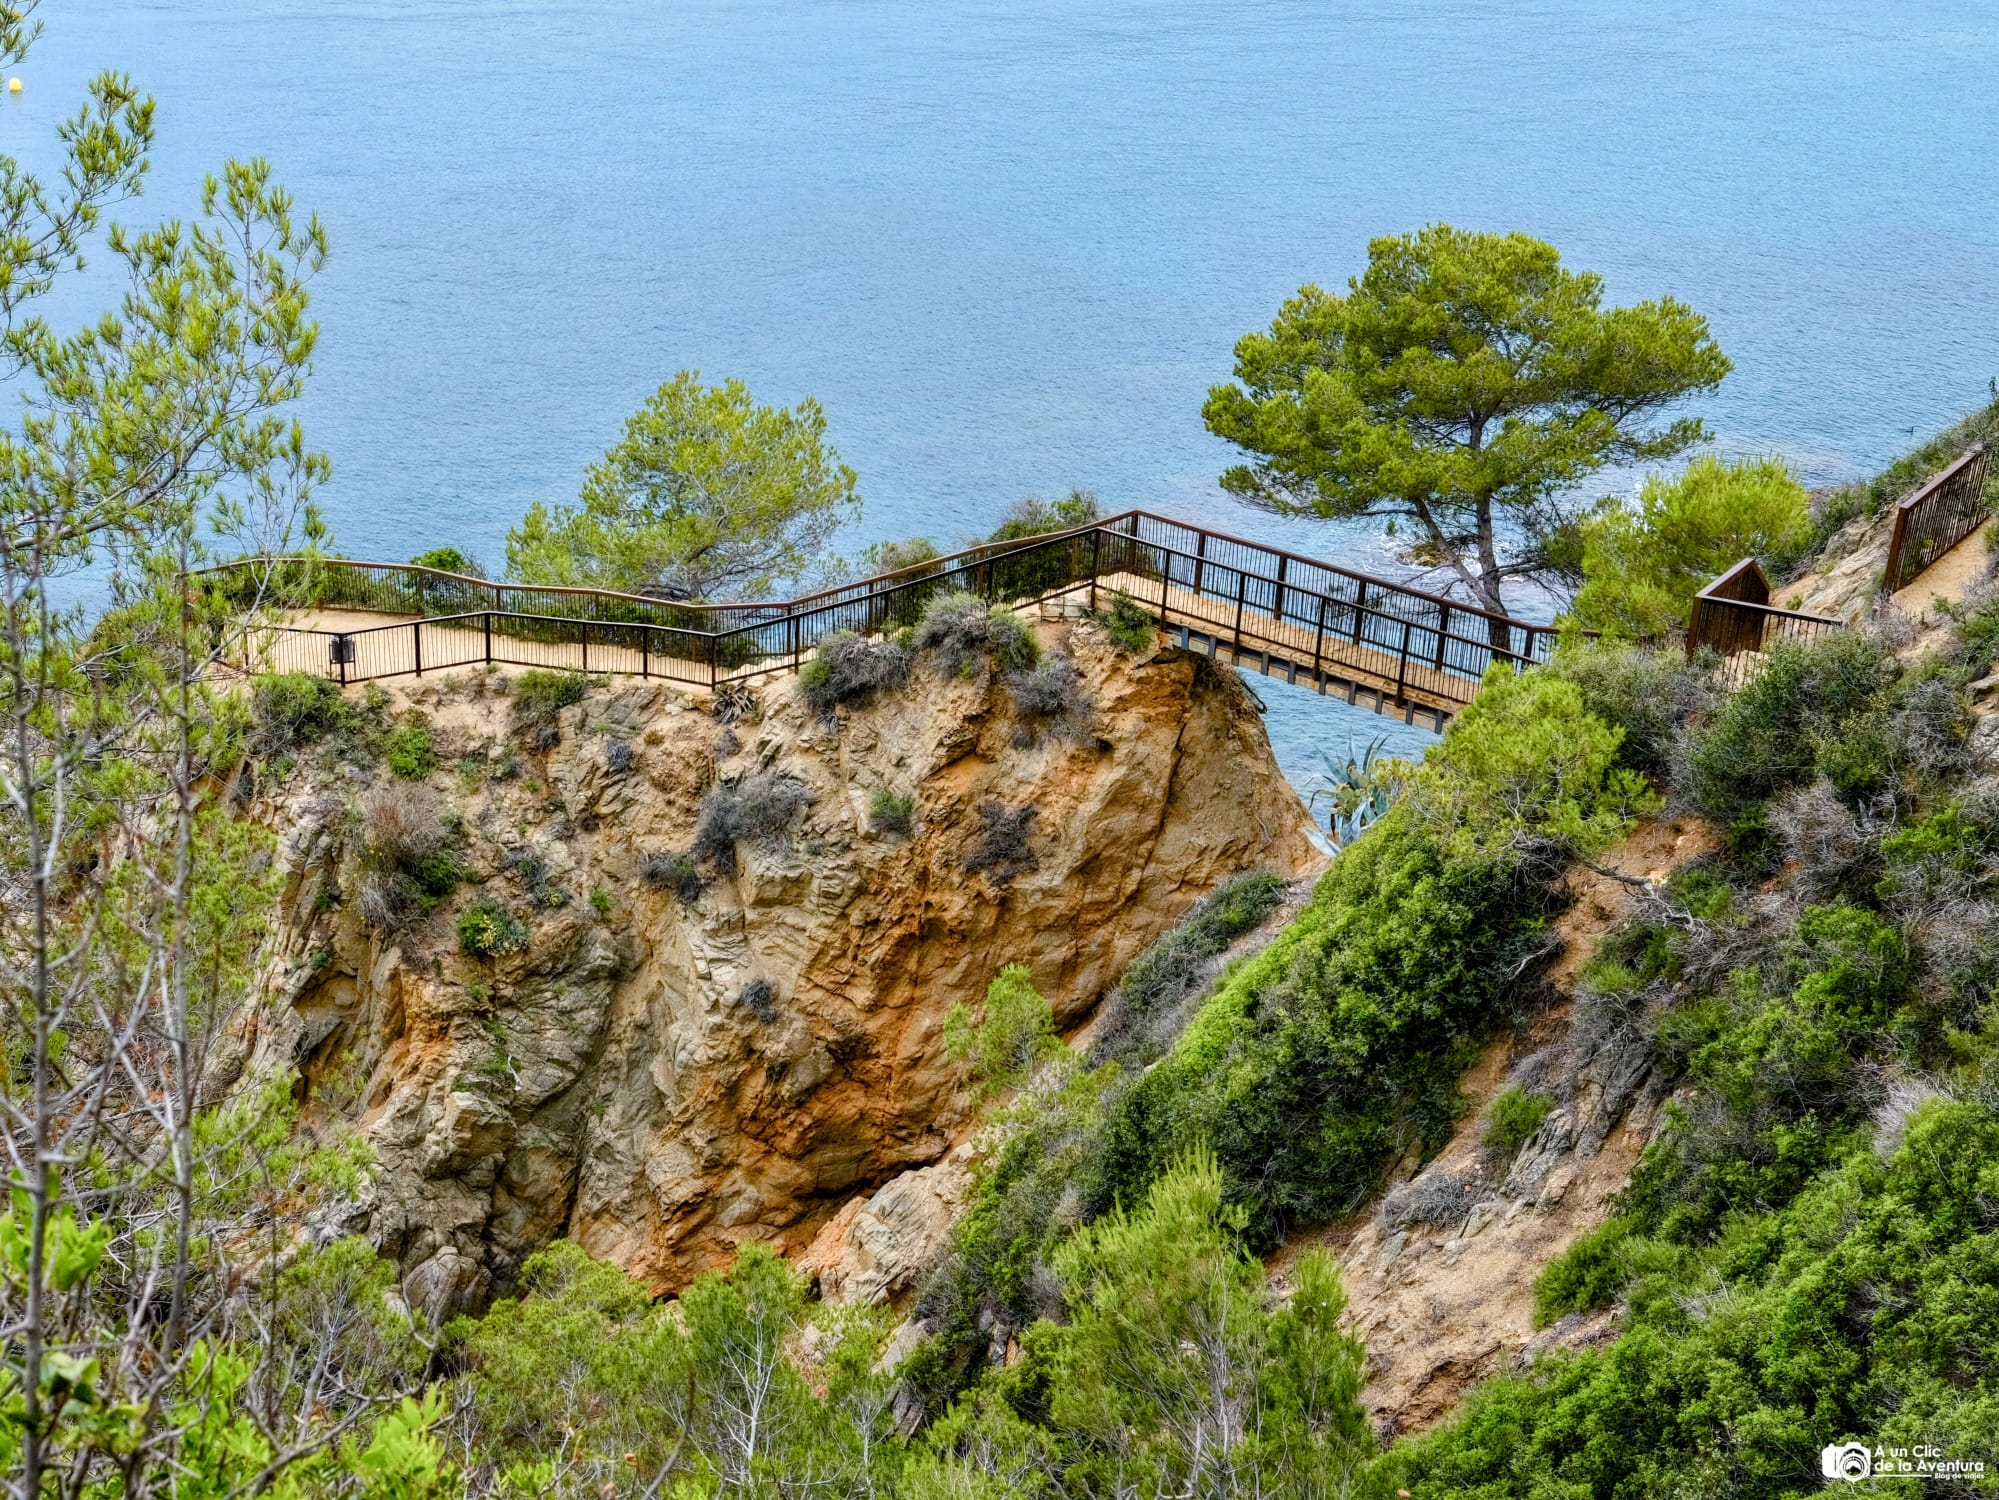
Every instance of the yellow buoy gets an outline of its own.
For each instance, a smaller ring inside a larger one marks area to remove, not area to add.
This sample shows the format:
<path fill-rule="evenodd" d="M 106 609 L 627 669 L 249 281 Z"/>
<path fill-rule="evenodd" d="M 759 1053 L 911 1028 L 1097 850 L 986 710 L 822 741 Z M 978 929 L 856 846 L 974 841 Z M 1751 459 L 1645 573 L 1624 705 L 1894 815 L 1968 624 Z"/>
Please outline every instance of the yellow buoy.
<path fill-rule="evenodd" d="M 23 86 L 19 77 L 13 77 L 8 80 L 7 88 L 9 93 L 14 94 L 21 94 Z"/>

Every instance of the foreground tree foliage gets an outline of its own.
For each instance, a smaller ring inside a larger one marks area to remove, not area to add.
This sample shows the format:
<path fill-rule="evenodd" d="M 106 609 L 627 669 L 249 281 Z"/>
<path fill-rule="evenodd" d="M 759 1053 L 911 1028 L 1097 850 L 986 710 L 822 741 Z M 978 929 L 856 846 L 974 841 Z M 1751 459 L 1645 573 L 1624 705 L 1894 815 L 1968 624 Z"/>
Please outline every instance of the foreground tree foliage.
<path fill-rule="evenodd" d="M 0 827 L 0 1002 L 7 1016 L 0 1126 L 8 1193 L 0 1217 L 0 1467 L 16 1497 L 430 1492 L 448 1477 L 428 1428 L 444 1415 L 437 1402 L 403 1404 L 425 1359 L 414 1329 L 387 1306 L 388 1272 L 364 1246 L 300 1243 L 299 1223 L 320 1195 L 352 1191 L 363 1161 L 351 1144 L 300 1135 L 288 1084 L 229 1089 L 241 1060 L 225 1043 L 276 897 L 269 836 L 211 803 L 241 759 L 245 727 L 240 703 L 211 689 L 213 662 L 240 649 L 244 621 L 184 586 L 209 534 L 252 552 L 283 551 L 295 531 L 316 536 L 307 497 L 326 469 L 284 409 L 302 390 L 315 343 L 306 290 L 326 251 L 319 223 L 300 217 L 263 162 L 231 163 L 205 185 L 196 219 L 141 229 L 108 217 L 142 186 L 152 139 L 152 105 L 123 77 L 101 75 L 62 132 L 63 167 L 44 179 L 0 161 L 9 233 L 0 239 L 1 360 L 15 403 L 0 442 Z M 78 332 L 59 331 L 38 310 L 92 250 L 122 272 L 123 295 Z M 0 54 L 11 65 L 33 40 L 32 5 L 0 16 Z M 95 621 L 57 600 L 93 567 L 110 603 Z"/>
<path fill-rule="evenodd" d="M 1576 527 L 1585 507 L 1572 497 L 1575 484 L 1607 464 L 1661 458 L 1683 451 L 1705 434 L 1695 417 L 1661 420 L 1663 411 L 1690 394 L 1715 388 L 1731 368 L 1700 315 L 1669 298 L 1605 310 L 1601 276 L 1565 269 L 1553 247 L 1523 235 L 1472 233 L 1440 225 L 1370 243 L 1368 269 L 1341 295 L 1308 285 L 1282 307 L 1268 332 L 1247 334 L 1236 346 L 1236 383 L 1213 387 L 1203 411 L 1208 428 L 1253 456 L 1222 476 L 1222 486 L 1245 501 L 1283 514 L 1383 519 L 1423 566 L 1440 570 L 1479 605 L 1503 612 L 1508 580 L 1574 574 Z"/>
<path fill-rule="evenodd" d="M 535 504 L 507 540 L 508 576 L 520 582 L 598 587 L 689 601 L 766 598 L 778 583 L 797 580 L 825 562 L 828 545 L 840 526 L 858 512 L 854 474 L 825 441 L 825 414 L 810 398 L 793 408 L 758 407 L 740 380 L 705 388 L 695 372 L 683 371 L 667 382 L 627 422 L 624 436 L 588 471 L 577 506 Z"/>
<path fill-rule="evenodd" d="M 1772 575 L 1781 575 L 1807 550 L 1814 533 L 1805 490 L 1779 459 L 1751 458 L 1730 463 L 1709 455 L 1695 459 L 1677 479 L 1649 476 L 1634 508 L 1610 504 L 1582 521 L 1582 584 L 1573 601 L 1570 617 L 1581 627 L 1637 639 L 1662 639 L 1671 629 L 1685 626 L 1695 593 L 1745 557 L 1758 559 Z"/>

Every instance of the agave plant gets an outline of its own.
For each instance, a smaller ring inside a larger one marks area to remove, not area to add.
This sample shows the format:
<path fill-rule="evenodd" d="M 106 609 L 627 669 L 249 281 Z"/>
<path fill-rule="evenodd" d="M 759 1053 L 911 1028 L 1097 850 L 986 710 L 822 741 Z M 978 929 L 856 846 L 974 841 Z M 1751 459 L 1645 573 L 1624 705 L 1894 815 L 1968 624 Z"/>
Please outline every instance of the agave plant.
<path fill-rule="evenodd" d="M 1344 764 L 1322 750 L 1321 755 L 1325 768 L 1308 800 L 1308 807 L 1315 807 L 1322 797 L 1329 803 L 1328 834 L 1335 846 L 1346 846 L 1386 812 L 1401 789 L 1410 765 L 1405 759 L 1383 755 L 1386 737 L 1375 737 L 1357 755 L 1350 737 Z"/>

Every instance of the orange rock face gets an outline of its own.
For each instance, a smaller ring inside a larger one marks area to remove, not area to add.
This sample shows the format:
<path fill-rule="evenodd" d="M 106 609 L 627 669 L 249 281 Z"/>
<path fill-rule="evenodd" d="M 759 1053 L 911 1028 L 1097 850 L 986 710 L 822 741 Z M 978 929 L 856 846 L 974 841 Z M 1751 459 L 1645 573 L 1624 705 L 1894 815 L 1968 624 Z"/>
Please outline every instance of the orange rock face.
<path fill-rule="evenodd" d="M 1228 672 L 1178 650 L 1120 657 L 1085 623 L 1042 639 L 1073 654 L 1094 711 L 1063 733 L 1025 726 L 997 673 L 955 679 L 920 661 L 907 686 L 828 721 L 809 711 L 788 677 L 760 682 L 755 720 L 724 727 L 685 691 L 636 681 L 602 687 L 562 713 L 559 743 L 530 752 L 497 684 L 481 677 L 407 684 L 396 696 L 428 716 L 441 753 L 433 794 L 461 822 L 469 882 L 436 909 L 393 933 L 369 930 L 350 899 L 361 875 L 351 807 L 363 773 L 309 775 L 268 806 L 292 880 L 267 996 L 243 1034 L 249 1069 L 299 1068 L 312 1114 L 358 1119 L 378 1157 L 367 1193 L 332 1216 L 401 1260 L 410 1299 L 444 1316 L 508 1286 L 526 1254 L 563 1234 L 670 1293 L 750 1240 L 801 1253 L 852 1198 L 946 1154 L 966 1125 L 969 1097 L 940 1037 L 953 1005 L 976 1007 L 1000 966 L 1024 963 L 1066 1027 L 1084 1022 L 1126 963 L 1222 878 L 1258 866 L 1291 877 L 1317 865 L 1305 812 L 1275 766 L 1253 699 Z M 705 792 L 762 777 L 794 781 L 808 800 L 782 826 L 706 863 L 692 899 L 641 877 L 645 855 L 691 849 Z M 458 914 L 487 897 L 507 907 L 530 932 L 527 950 L 486 961 L 458 951 Z M 1026 832 L 1012 878 L 966 870 L 991 839 L 995 808 Z M 875 830 L 870 807 L 883 788 L 915 801 L 908 834 Z"/>

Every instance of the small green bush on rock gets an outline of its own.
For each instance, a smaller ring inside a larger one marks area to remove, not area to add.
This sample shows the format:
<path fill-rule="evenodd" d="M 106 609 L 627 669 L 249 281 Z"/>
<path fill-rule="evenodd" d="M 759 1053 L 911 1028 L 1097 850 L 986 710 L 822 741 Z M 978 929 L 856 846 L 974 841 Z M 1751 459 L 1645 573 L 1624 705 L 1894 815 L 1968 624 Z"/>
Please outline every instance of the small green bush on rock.
<path fill-rule="evenodd" d="M 436 769 L 437 761 L 434 743 L 429 726 L 420 716 L 411 715 L 392 727 L 384 738 L 383 747 L 385 761 L 392 775 L 405 780 L 421 781 L 428 778 Z"/>
<path fill-rule="evenodd" d="M 910 668 L 910 653 L 896 641 L 866 638 L 849 631 L 835 631 L 820 639 L 812 658 L 803 665 L 799 678 L 801 695 L 820 717 L 831 717 L 835 709 L 844 704 L 864 704 L 878 693 L 895 690 L 907 680 Z"/>
<path fill-rule="evenodd" d="M 265 675 L 256 680 L 251 700 L 252 748 L 264 755 L 282 754 L 355 727 L 358 717 L 356 708 L 333 681 L 303 673 Z"/>
<path fill-rule="evenodd" d="M 526 951 L 530 938 L 529 930 L 502 905 L 491 897 L 484 897 L 461 913 L 458 924 L 460 950 L 471 956 L 486 959 Z"/>
<path fill-rule="evenodd" d="M 882 787 L 875 792 L 870 805 L 869 816 L 871 828 L 880 833 L 907 837 L 913 829 L 915 804 L 913 796 L 898 793 L 887 787 Z"/>
<path fill-rule="evenodd" d="M 970 593 L 956 592 L 938 596 L 927 605 L 912 638 L 917 649 L 938 653 L 948 674 L 969 678 L 988 657 L 1004 671 L 1024 671 L 1034 665 L 1040 652 L 1024 621 L 1004 606 L 989 606 Z"/>
<path fill-rule="evenodd" d="M 1113 593 L 1110 604 L 1096 613 L 1094 618 L 1106 637 L 1116 649 L 1127 654 L 1137 654 L 1150 649 L 1156 642 L 1157 623 L 1153 614 L 1125 593 Z"/>
<path fill-rule="evenodd" d="M 1512 1157 L 1530 1139 L 1555 1106 L 1551 1096 L 1513 1086 L 1505 1089 L 1492 1100 L 1487 1109 L 1487 1121 L 1482 1143 L 1488 1150 L 1505 1157 Z"/>

